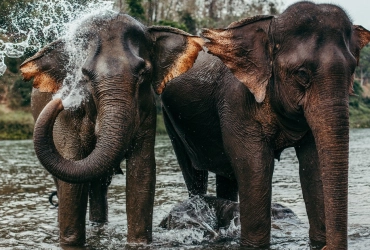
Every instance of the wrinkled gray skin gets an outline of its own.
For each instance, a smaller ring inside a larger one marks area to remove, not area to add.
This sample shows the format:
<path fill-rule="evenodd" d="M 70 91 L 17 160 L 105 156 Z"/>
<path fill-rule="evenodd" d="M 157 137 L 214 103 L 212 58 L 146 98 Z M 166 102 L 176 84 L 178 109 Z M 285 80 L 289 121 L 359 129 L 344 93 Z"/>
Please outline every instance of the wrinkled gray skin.
<path fill-rule="evenodd" d="M 224 29 L 205 29 L 202 34 L 208 41 L 205 45 L 209 52 L 200 53 L 192 69 L 169 83 L 162 97 L 165 124 L 170 137 L 190 195 L 201 195 L 206 193 L 207 187 L 208 171 L 216 173 L 216 197 L 236 201 L 239 195 L 240 204 L 241 244 L 250 247 L 264 247 L 269 245 L 271 230 L 271 186 L 274 161 L 286 147 L 295 147 L 298 159 L 302 190 L 310 225 L 309 236 L 312 244 L 324 246 L 331 250 L 347 249 L 347 233 L 349 113 L 348 108 L 349 96 L 352 91 L 354 71 L 359 59 L 360 49 L 370 41 L 370 32 L 360 26 L 353 25 L 344 11 L 336 6 L 328 4 L 317 5 L 309 2 L 300 2 L 289 7 L 279 16 L 257 16 L 234 23 Z"/>
<path fill-rule="evenodd" d="M 218 237 L 218 230 L 222 228 L 226 229 L 230 227 L 230 225 L 236 227 L 240 226 L 240 213 L 239 204 L 240 203 L 212 196 L 199 196 L 197 195 L 175 205 L 168 214 L 161 222 L 159 226 L 166 229 L 190 229 L 194 228 L 201 229 L 207 235 L 214 237 Z M 278 203 L 272 203 L 271 210 L 271 217 L 275 220 L 290 218 L 297 218 L 292 210 Z"/>
<path fill-rule="evenodd" d="M 85 223 L 87 204 L 89 200 L 89 221 L 100 223 L 108 222 L 108 208 L 107 197 L 108 187 L 112 178 L 112 174 L 102 177 L 93 181 L 81 184 L 73 184 L 65 182 L 53 176 L 57 188 L 58 198 L 58 217 L 60 232 L 60 243 L 64 245 L 83 245 L 85 242 Z M 93 102 L 90 100 L 85 102 L 77 109 L 61 112 L 56 120 L 53 131 L 53 137 L 56 147 L 64 158 L 76 160 L 82 159 L 88 155 L 94 149 L 96 141 L 94 131 L 96 120 L 96 108 Z M 38 89 L 34 88 L 32 92 L 31 101 L 32 112 L 35 120 L 36 121 L 40 113 L 43 109 L 51 100 L 51 93 L 42 93 Z M 123 173 L 117 164 L 115 167 L 117 173 Z"/>
<path fill-rule="evenodd" d="M 156 120 L 156 110 L 153 90 L 160 94 L 168 81 L 189 69 L 193 64 L 203 43 L 202 39 L 170 27 L 147 27 L 125 14 L 110 13 L 87 20 L 77 31 L 75 35 L 84 41 L 84 45 L 79 49 L 86 50 L 87 57 L 82 66 L 83 79 L 78 83 L 87 96 L 79 108 L 65 110 L 60 99 L 51 100 L 51 93 L 55 93 L 63 84 L 69 59 L 64 50 L 66 41 L 59 40 L 48 45 L 21 65 L 22 74 L 26 80 L 33 79 L 32 108 L 35 119 L 34 144 L 36 154 L 42 164 L 54 177 L 57 188 L 59 201 L 58 215 L 60 230 L 60 243 L 67 245 L 83 245 L 85 241 L 85 216 L 88 197 L 90 201 L 90 221 L 107 222 L 107 190 L 113 174 L 121 171 L 119 167 L 122 160 L 126 158 L 126 205 L 128 225 L 127 243 L 149 244 L 152 239 L 152 219 L 156 168 L 154 156 L 154 147 Z"/>

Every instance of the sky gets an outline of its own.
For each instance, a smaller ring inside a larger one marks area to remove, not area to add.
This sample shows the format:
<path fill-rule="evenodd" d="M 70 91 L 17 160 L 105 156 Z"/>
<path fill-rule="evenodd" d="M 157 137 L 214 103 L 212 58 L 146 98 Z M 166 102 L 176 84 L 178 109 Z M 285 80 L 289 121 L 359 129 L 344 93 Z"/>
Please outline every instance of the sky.
<path fill-rule="evenodd" d="M 359 25 L 361 25 L 367 29 L 370 30 L 370 1 L 368 0 L 317 0 L 313 0 L 313 2 L 318 3 L 330 3 L 338 5 L 341 7 L 348 13 L 352 20 L 354 24 Z M 282 0 L 284 4 L 284 9 L 291 4 L 292 4 L 299 1 L 296 0 Z"/>

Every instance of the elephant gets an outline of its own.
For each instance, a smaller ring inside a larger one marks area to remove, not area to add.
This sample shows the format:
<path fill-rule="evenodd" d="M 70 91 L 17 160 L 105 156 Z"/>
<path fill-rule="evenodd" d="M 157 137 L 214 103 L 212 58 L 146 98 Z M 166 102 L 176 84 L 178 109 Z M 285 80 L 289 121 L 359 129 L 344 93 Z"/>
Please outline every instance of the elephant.
<path fill-rule="evenodd" d="M 169 230 L 178 229 L 189 229 L 194 228 L 201 229 L 205 234 L 215 238 L 219 236 L 218 231 L 223 228 L 227 230 L 230 226 L 235 227 L 240 227 L 240 212 L 239 203 L 225 199 L 214 197 L 216 196 L 202 195 L 195 195 L 188 199 L 175 205 L 166 217 L 165 216 L 158 226 Z M 298 219 L 297 217 L 291 209 L 278 203 L 272 203 L 271 210 L 271 217 L 276 220 L 291 218 Z"/>
<path fill-rule="evenodd" d="M 240 202 L 241 245 L 249 247 L 264 247 L 269 245 L 271 230 L 271 194 L 274 159 L 279 159 L 282 151 L 288 147 L 294 147 L 299 161 L 300 181 L 310 226 L 309 237 L 311 244 L 332 249 L 347 249 L 347 230 L 349 115 L 349 97 L 353 92 L 354 71 L 359 61 L 360 50 L 370 41 L 370 32 L 361 26 L 352 24 L 345 11 L 336 5 L 320 4 L 305 1 L 293 4 L 278 16 L 260 15 L 237 21 L 222 29 L 203 29 L 202 33 L 207 51 L 201 51 L 194 66 L 184 74 L 168 83 L 161 97 L 164 120 L 190 196 L 207 194 L 208 171 L 216 174 L 216 197 Z"/>
<path fill-rule="evenodd" d="M 33 78 L 32 108 L 35 119 L 34 138 L 34 148 L 39 161 L 55 179 L 59 201 L 58 215 L 60 232 L 60 242 L 64 245 L 83 245 L 85 241 L 85 216 L 88 197 L 90 201 L 90 221 L 107 222 L 107 190 L 114 173 L 121 173 L 120 163 L 126 159 L 126 206 L 128 226 L 127 244 L 149 244 L 152 240 L 152 221 L 156 176 L 156 167 L 154 153 L 156 118 L 155 93 L 160 94 L 167 82 L 185 72 L 191 67 L 203 45 L 203 39 L 174 28 L 161 26 L 145 26 L 127 14 L 112 12 L 90 17 L 82 22 L 75 32 L 75 38 L 84 41 L 79 49 L 87 55 L 75 74 L 83 74 L 77 84 L 85 95 L 83 102 L 76 108 L 64 108 L 66 101 L 54 96 L 66 85 L 71 84 L 65 80 L 69 73 L 67 65 L 72 61 L 73 55 L 65 52 L 69 39 L 62 38 L 46 46 L 20 66 L 25 81 Z"/>

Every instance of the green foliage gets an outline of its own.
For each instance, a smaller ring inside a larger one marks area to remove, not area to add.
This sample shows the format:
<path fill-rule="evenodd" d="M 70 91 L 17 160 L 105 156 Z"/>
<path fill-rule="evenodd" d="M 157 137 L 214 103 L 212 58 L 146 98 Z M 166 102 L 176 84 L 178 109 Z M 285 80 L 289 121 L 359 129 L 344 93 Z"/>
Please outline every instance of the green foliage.
<path fill-rule="evenodd" d="M 350 117 L 350 127 L 353 128 L 369 128 L 370 126 L 370 101 L 367 102 L 360 98 L 356 97 L 350 97 L 350 105 L 349 109 Z"/>
<path fill-rule="evenodd" d="M 26 4 L 27 3 L 31 1 L 27 0 L 19 1 L 17 0 L 1 0 L 0 3 L 0 28 L 3 27 L 4 27 L 10 23 L 11 21 L 9 15 L 14 9 L 14 8 L 16 5 L 21 6 L 25 6 Z"/>
<path fill-rule="evenodd" d="M 168 20 L 162 20 L 158 22 L 158 25 L 165 26 L 169 26 L 183 30 L 187 32 L 188 32 L 188 30 L 185 24 L 179 23 L 174 21 Z"/>
<path fill-rule="evenodd" d="M 33 134 L 34 122 L 31 113 L 23 111 L 4 112 L 3 107 L 0 111 L 0 140 L 14 140 L 27 139 L 31 139 Z"/>
<path fill-rule="evenodd" d="M 144 9 L 142 5 L 142 0 L 127 0 L 128 10 L 129 14 L 134 17 L 139 19 L 140 20 L 144 20 L 145 18 L 145 13 Z"/>
<path fill-rule="evenodd" d="M 370 44 L 368 44 L 361 50 L 360 54 L 360 58 L 358 67 L 357 67 L 355 72 L 356 78 L 363 79 L 365 78 L 370 79 Z"/>
<path fill-rule="evenodd" d="M 9 106 L 14 109 L 24 107 L 26 107 L 30 105 L 31 100 L 32 82 L 28 81 L 28 82 L 23 81 L 22 78 L 18 78 L 14 83 L 11 89 L 9 98 L 10 104 Z"/>
<path fill-rule="evenodd" d="M 164 135 L 167 134 L 167 133 L 164 122 L 163 117 L 163 115 L 162 114 L 158 114 L 157 117 L 157 121 L 156 134 L 160 135 Z"/>
<path fill-rule="evenodd" d="M 19 67 L 22 62 L 25 58 L 20 59 L 18 58 L 13 58 L 5 57 L 4 63 L 7 65 L 7 69 L 12 73 L 18 73 L 19 71 Z"/>
<path fill-rule="evenodd" d="M 355 128 L 359 128 L 370 127 L 370 98 L 362 96 L 363 92 L 363 89 L 359 81 L 355 80 L 354 82 L 353 89 L 356 96 L 350 96 L 349 101 L 350 124 L 350 127 Z"/>
<path fill-rule="evenodd" d="M 359 81 L 355 80 L 353 86 L 354 93 L 359 96 L 361 96 L 363 92 L 363 90 Z"/>
<path fill-rule="evenodd" d="M 181 22 L 186 28 L 186 30 L 184 29 L 186 31 L 190 33 L 195 35 L 197 33 L 196 24 L 196 20 L 193 18 L 191 13 L 187 11 L 185 11 L 181 16 Z"/>

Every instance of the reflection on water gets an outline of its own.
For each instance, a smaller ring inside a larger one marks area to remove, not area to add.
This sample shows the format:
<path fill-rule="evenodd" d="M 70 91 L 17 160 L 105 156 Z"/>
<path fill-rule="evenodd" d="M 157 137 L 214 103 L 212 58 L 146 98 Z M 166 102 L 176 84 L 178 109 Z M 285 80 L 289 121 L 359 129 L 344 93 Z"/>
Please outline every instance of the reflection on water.
<path fill-rule="evenodd" d="M 57 210 L 48 203 L 48 196 L 55 188 L 51 177 L 40 165 L 34 154 L 32 141 L 0 141 L 0 249 L 23 249 L 28 248 L 59 249 L 58 239 Z M 171 146 L 167 137 L 161 136 L 157 138 L 156 148 L 157 168 L 157 182 L 154 214 L 153 243 L 149 249 L 222 249 L 226 247 L 232 249 L 238 249 L 238 238 L 212 242 L 204 236 L 202 231 L 187 229 L 168 231 L 157 226 L 160 222 L 176 203 L 187 199 L 187 193 L 184 182 Z M 272 230 L 271 249 L 309 249 L 308 240 L 308 227 L 307 218 L 300 188 L 298 172 L 298 162 L 293 150 L 289 149 L 283 152 L 281 161 L 276 163 L 273 181 L 273 202 L 278 202 L 292 209 L 298 216 L 300 221 L 287 220 L 273 221 Z M 350 152 L 349 209 L 349 249 L 370 249 L 370 170 L 368 166 L 370 161 L 370 129 L 356 129 L 351 131 Z M 116 249 L 125 247 L 127 229 L 125 203 L 125 186 L 124 175 L 114 176 L 109 192 L 109 223 L 101 226 L 91 224 L 87 225 L 87 247 L 94 249 Z M 215 177 L 211 174 L 209 192 L 215 194 Z M 223 232 L 232 235 L 239 235 L 239 228 L 231 228 L 232 232 Z"/>

